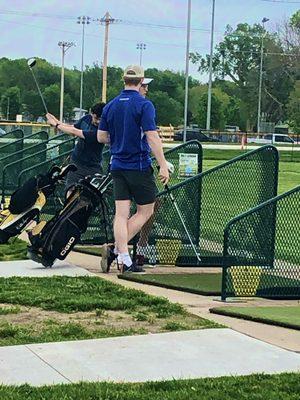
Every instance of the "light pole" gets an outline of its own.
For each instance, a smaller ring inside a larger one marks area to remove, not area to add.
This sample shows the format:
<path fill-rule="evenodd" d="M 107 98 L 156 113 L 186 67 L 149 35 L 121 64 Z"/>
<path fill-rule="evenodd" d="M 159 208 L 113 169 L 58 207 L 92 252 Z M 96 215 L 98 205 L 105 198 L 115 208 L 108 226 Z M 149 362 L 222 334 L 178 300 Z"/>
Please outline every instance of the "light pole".
<path fill-rule="evenodd" d="M 214 31 L 214 26 L 215 6 L 215 0 L 212 0 L 212 10 L 211 31 L 210 52 L 209 73 L 208 96 L 207 107 L 207 115 L 206 126 L 206 130 L 210 131 L 211 115 L 211 104 L 212 84 L 212 65 L 213 51 Z"/>
<path fill-rule="evenodd" d="M 60 118 L 59 116 L 60 121 L 63 121 L 63 117 L 64 99 L 64 58 L 66 51 L 71 47 L 76 45 L 72 42 L 70 42 L 60 41 L 58 44 L 62 51 L 62 56 L 61 75 L 61 84 L 60 103 Z"/>
<path fill-rule="evenodd" d="M 138 50 L 140 50 L 140 54 L 139 63 L 141 67 L 142 64 L 142 54 L 143 50 L 146 50 L 146 44 L 144 43 L 137 43 L 136 48 Z"/>
<path fill-rule="evenodd" d="M 257 133 L 260 133 L 261 129 L 261 106 L 262 88 L 262 84 L 263 64 L 263 50 L 265 31 L 265 23 L 270 20 L 269 19 L 265 17 L 262 20 L 263 30 L 261 40 L 261 48 L 260 65 L 259 84 L 258 99 L 258 103 L 257 122 Z"/>
<path fill-rule="evenodd" d="M 78 24 L 82 24 L 82 37 L 81 56 L 81 74 L 80 93 L 80 118 L 82 115 L 82 111 L 83 91 L 83 78 L 84 58 L 84 44 L 85 28 L 85 24 L 90 24 L 91 17 L 85 16 L 81 16 L 77 18 L 77 22 Z"/>
<path fill-rule="evenodd" d="M 187 28 L 186 49 L 186 59 L 185 80 L 185 92 L 184 113 L 184 127 L 183 138 L 183 142 L 186 142 L 187 120 L 188 108 L 188 90 L 189 70 L 189 59 L 190 39 L 190 34 L 191 28 L 190 30 L 191 20 L 191 0 L 188 0 L 188 7 Z"/>

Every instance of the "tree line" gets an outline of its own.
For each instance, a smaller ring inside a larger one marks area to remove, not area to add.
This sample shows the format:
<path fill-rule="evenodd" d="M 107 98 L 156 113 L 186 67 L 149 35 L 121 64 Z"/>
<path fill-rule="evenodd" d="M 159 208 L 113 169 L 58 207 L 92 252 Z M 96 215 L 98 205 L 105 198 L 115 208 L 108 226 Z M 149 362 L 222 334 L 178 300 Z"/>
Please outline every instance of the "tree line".
<path fill-rule="evenodd" d="M 257 123 L 257 110 L 262 41 L 263 45 L 262 114 L 265 120 L 273 123 L 286 122 L 297 132 L 300 128 L 300 10 L 278 27 L 277 32 L 268 32 L 259 24 L 250 25 L 245 23 L 238 24 L 235 29 L 228 25 L 223 40 L 215 46 L 212 63 L 214 80 L 212 93 L 211 128 L 222 130 L 226 124 L 239 126 L 242 130 L 255 130 Z M 0 104 L 3 118 L 15 119 L 16 114 L 22 113 L 27 120 L 34 120 L 45 114 L 25 58 L 13 60 L 3 57 L 0 61 Z M 177 126 L 183 123 L 185 77 L 183 72 L 151 68 L 145 71 L 145 75 L 154 79 L 149 88 L 148 96 L 157 107 L 157 124 L 162 125 L 170 124 Z M 49 110 L 55 114 L 59 114 L 61 68 L 42 59 L 38 59 L 35 72 Z M 188 122 L 204 128 L 206 124 L 207 96 L 207 85 L 189 77 L 189 97 Z M 101 99 L 102 77 L 102 69 L 99 65 L 85 66 L 84 75 L 83 108 L 87 109 Z M 72 119 L 73 108 L 79 106 L 80 83 L 80 71 L 75 68 L 65 70 L 65 83 L 64 114 L 67 119 Z M 108 70 L 108 100 L 117 95 L 123 88 L 121 67 L 110 66 Z M 191 62 L 197 65 L 200 73 L 208 73 L 210 57 L 195 53 L 190 54 Z"/>

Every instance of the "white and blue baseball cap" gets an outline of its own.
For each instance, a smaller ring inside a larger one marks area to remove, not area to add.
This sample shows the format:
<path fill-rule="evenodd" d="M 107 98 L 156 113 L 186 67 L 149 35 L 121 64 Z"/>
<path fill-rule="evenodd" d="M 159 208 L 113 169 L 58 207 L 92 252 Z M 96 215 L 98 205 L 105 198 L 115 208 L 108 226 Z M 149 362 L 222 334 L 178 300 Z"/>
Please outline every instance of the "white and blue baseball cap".
<path fill-rule="evenodd" d="M 144 78 L 142 84 L 142 85 L 146 85 L 150 84 L 153 80 L 153 78 Z"/>

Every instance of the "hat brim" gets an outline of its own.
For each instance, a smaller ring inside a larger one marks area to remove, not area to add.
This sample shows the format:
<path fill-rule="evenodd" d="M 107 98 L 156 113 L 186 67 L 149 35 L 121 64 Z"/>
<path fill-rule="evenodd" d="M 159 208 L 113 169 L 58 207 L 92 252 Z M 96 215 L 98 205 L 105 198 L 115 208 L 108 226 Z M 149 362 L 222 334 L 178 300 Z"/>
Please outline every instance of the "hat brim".
<path fill-rule="evenodd" d="M 153 80 L 153 78 L 144 78 L 142 84 L 142 85 L 146 85 L 150 84 Z"/>

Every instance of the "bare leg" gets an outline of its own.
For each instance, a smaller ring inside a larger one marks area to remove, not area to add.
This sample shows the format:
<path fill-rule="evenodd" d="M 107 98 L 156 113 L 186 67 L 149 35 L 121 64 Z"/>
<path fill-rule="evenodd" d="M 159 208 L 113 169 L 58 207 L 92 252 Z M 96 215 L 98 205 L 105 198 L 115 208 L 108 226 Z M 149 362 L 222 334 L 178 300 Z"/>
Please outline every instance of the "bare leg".
<path fill-rule="evenodd" d="M 137 205 L 137 211 L 128 221 L 128 226 L 127 224 L 128 232 L 128 241 L 130 241 L 141 229 L 153 214 L 154 208 L 154 203 L 150 203 L 152 204 L 142 205 Z"/>
<path fill-rule="evenodd" d="M 130 206 L 131 202 L 130 200 L 118 200 L 115 202 L 116 206 L 116 210 L 114 222 L 114 229 L 115 243 L 117 248 L 120 253 L 128 253 L 128 218 L 130 210 Z"/>
<path fill-rule="evenodd" d="M 143 226 L 140 232 L 140 238 L 139 236 L 138 246 L 145 247 L 147 246 L 148 242 L 149 235 L 151 231 L 155 218 L 156 213 L 158 210 L 161 204 L 161 200 L 159 199 L 157 199 L 154 206 L 154 211 L 150 218 L 148 220 Z"/>

